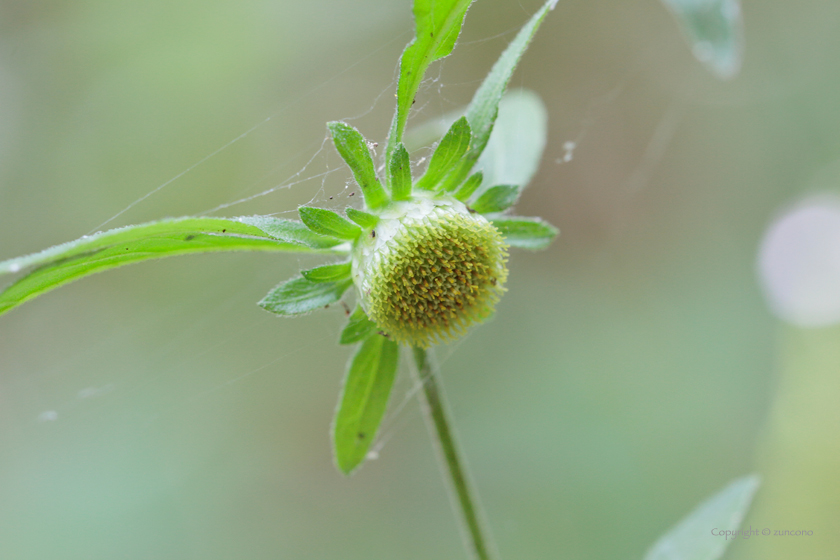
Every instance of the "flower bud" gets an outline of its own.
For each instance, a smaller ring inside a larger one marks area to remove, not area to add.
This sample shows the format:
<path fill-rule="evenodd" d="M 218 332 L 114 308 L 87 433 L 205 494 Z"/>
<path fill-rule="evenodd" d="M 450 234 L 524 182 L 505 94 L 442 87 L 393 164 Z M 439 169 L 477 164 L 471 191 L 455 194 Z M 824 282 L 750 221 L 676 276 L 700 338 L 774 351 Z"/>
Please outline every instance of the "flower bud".
<path fill-rule="evenodd" d="M 483 216 L 473 213 L 461 202 L 451 197 L 420 193 L 407 201 L 393 203 L 381 213 L 377 227 L 357 241 L 353 250 L 352 269 L 353 279 L 359 291 L 361 305 L 371 319 L 385 333 L 398 342 L 425 348 L 436 342 L 445 342 L 463 335 L 469 325 L 487 320 L 504 290 L 503 285 L 507 277 L 507 246 L 498 230 Z"/>

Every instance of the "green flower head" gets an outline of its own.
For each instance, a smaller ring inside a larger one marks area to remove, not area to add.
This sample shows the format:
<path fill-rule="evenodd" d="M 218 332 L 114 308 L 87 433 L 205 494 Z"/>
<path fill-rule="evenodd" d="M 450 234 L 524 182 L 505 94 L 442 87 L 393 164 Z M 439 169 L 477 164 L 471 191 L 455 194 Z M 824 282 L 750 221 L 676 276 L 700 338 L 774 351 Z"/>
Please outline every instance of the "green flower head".
<path fill-rule="evenodd" d="M 380 214 L 377 226 L 357 241 L 352 254 L 352 278 L 358 290 L 360 304 L 372 321 L 383 331 L 401 343 L 423 347 L 439 341 L 448 341 L 464 334 L 466 328 L 489 317 L 503 292 L 506 278 L 507 245 L 498 229 L 482 216 L 471 212 L 465 204 L 449 196 L 437 198 L 421 194 L 406 201 L 397 202 Z"/>

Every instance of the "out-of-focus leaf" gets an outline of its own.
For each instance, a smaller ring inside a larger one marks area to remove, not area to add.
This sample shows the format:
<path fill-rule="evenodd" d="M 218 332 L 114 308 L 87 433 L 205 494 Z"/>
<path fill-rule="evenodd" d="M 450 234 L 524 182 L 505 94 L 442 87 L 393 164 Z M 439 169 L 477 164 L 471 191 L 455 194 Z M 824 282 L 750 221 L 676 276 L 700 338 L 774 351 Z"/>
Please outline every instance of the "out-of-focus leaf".
<path fill-rule="evenodd" d="M 0 314 L 41 294 L 85 276 L 140 261 L 183 254 L 233 251 L 329 252 L 327 247 L 316 249 L 300 243 L 277 239 L 264 229 L 247 223 L 248 218 L 233 219 L 213 218 L 178 218 L 158 221 L 106 231 L 50 248 L 35 254 L 0 262 L 0 275 L 36 268 L 0 292 Z M 271 218 L 274 223 L 284 221 Z M 333 240 L 332 246 L 339 242 Z"/>
<path fill-rule="evenodd" d="M 415 36 L 405 49 L 400 59 L 400 67 L 397 90 L 397 106 L 390 129 L 386 153 L 386 160 L 389 164 L 393 153 L 397 145 L 402 139 L 409 112 L 420 84 L 429 65 L 433 62 L 450 54 L 459 35 L 465 14 L 473 0 L 414 0 L 413 11 L 415 19 Z"/>
<path fill-rule="evenodd" d="M 368 318 L 362 307 L 358 305 L 350 317 L 348 322 L 341 334 L 339 344 L 352 344 L 360 341 L 366 338 L 373 333 L 376 328 L 376 324 Z"/>
<path fill-rule="evenodd" d="M 258 304 L 268 311 L 281 315 L 300 315 L 318 309 L 335 302 L 339 301 L 344 292 L 352 285 L 352 280 L 348 279 L 336 282 L 314 282 L 302 277 L 297 277 L 280 284 L 270 291 Z"/>
<path fill-rule="evenodd" d="M 537 11 L 519 32 L 497 61 L 475 94 L 466 111 L 466 116 L 472 130 L 473 140 L 468 154 L 461 165 L 460 176 L 465 178 L 475 164 L 487 145 L 499 110 L 499 103 L 518 63 L 547 13 L 556 6 L 557 0 L 548 0 L 545 4 Z"/>
<path fill-rule="evenodd" d="M 492 220 L 493 225 L 498 229 L 505 238 L 506 243 L 513 247 L 535 250 L 540 250 L 547 247 L 559 232 L 557 228 L 539 218 L 509 217 L 511 218 L 500 218 Z"/>
<path fill-rule="evenodd" d="M 334 282 L 350 278 L 351 270 L 351 262 L 338 263 L 320 266 L 312 269 L 301 271 L 302 276 L 311 282 Z"/>
<path fill-rule="evenodd" d="M 470 176 L 457 191 L 454 196 L 457 199 L 464 202 L 468 200 L 483 182 L 483 173 L 479 171 Z"/>
<path fill-rule="evenodd" d="M 435 150 L 425 173 L 417 182 L 416 188 L 426 190 L 437 190 L 442 187 L 449 191 L 448 176 L 457 169 L 459 163 L 469 149 L 471 138 L 471 131 L 466 117 L 462 117 L 454 123 L 443 137 Z M 456 182 L 452 187 L 458 186 Z"/>
<path fill-rule="evenodd" d="M 333 426 L 333 440 L 336 463 L 343 473 L 348 474 L 361 464 L 374 440 L 386 408 L 393 384 L 398 362 L 398 345 L 384 336 L 374 334 L 365 339 L 352 361 L 346 376 L 338 410 Z"/>
<path fill-rule="evenodd" d="M 387 203 L 388 198 L 375 172 L 374 165 L 367 142 L 357 129 L 343 122 L 334 121 L 327 124 L 336 149 L 350 168 L 362 191 L 366 203 L 369 208 L 376 209 Z"/>
<path fill-rule="evenodd" d="M 644 560 L 718 560 L 733 541 L 733 537 L 716 536 L 712 531 L 736 531 L 741 524 L 751 503 L 752 499 L 760 484 L 760 478 L 754 474 L 734 481 L 720 492 L 699 506 L 657 541 L 645 555 Z"/>
<path fill-rule="evenodd" d="M 743 56 L 743 26 L 740 0 L 663 0 L 663 2 L 675 15 L 695 57 L 721 79 L 733 78 L 740 70 Z"/>
<path fill-rule="evenodd" d="M 469 206 L 476 212 L 483 214 L 501 212 L 515 204 L 520 192 L 520 187 L 511 185 L 497 185 L 487 190 L 475 201 Z"/>
<path fill-rule="evenodd" d="M 355 224 L 349 221 L 330 210 L 320 208 L 306 207 L 300 207 L 298 211 L 303 223 L 311 230 L 322 235 L 332 236 L 340 239 L 355 240 L 361 233 L 361 229 Z"/>
<path fill-rule="evenodd" d="M 409 155 L 404 145 L 400 142 L 394 151 L 388 164 L 390 181 L 391 193 L 393 200 L 406 200 L 411 196 L 412 180 Z"/>
<path fill-rule="evenodd" d="M 380 219 L 376 216 L 356 209 L 349 206 L 345 211 L 348 217 L 364 229 L 371 229 L 375 227 Z"/>
<path fill-rule="evenodd" d="M 515 90 L 507 93 L 500 101 L 498 115 L 486 147 L 479 159 L 476 167 L 484 173 L 484 181 L 479 192 L 493 185 L 504 184 L 518 185 L 523 188 L 527 186 L 538 170 L 547 139 L 547 110 L 537 94 L 527 90 Z"/>

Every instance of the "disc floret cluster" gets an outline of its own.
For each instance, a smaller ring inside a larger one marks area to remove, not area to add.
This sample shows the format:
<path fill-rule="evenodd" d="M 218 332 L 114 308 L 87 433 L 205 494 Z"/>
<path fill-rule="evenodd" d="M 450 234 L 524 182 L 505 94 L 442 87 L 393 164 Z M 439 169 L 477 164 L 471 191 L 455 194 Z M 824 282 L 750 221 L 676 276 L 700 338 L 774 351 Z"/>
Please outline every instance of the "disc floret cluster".
<path fill-rule="evenodd" d="M 499 231 L 483 216 L 470 213 L 466 205 L 450 197 L 438 199 L 418 197 L 400 204 L 379 221 L 377 228 L 358 242 L 353 253 L 353 281 L 359 289 L 361 306 L 376 325 L 398 342 L 425 348 L 435 342 L 443 342 L 462 336 L 470 325 L 482 322 L 492 314 L 494 306 L 502 295 L 507 274 L 507 245 Z"/>

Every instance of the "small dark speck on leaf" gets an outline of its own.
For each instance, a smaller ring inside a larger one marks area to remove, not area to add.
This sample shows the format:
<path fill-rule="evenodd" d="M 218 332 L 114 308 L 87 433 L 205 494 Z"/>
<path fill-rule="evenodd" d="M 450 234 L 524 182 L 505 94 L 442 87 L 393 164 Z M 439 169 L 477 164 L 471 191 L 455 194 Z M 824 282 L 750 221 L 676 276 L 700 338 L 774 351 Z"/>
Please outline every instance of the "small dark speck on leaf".
<path fill-rule="evenodd" d="M 329 199 L 332 200 L 333 198 L 333 196 L 330 196 Z"/>
<path fill-rule="evenodd" d="M 355 193 L 354 192 L 350 192 L 349 195 L 350 197 L 354 196 Z"/>
<path fill-rule="evenodd" d="M 226 233 L 226 229 L 224 229 L 223 228 L 222 233 Z"/>
<path fill-rule="evenodd" d="M 467 208 L 470 213 L 475 213 L 476 211 L 470 207 L 468 205 Z"/>
<path fill-rule="evenodd" d="M 360 431 L 357 435 L 358 438 L 360 439 L 364 439 L 365 437 L 365 433 L 361 432 Z"/>
<path fill-rule="evenodd" d="M 329 308 L 329 304 L 328 304 L 324 306 L 324 309 L 328 309 Z"/>
<path fill-rule="evenodd" d="M 371 230 L 370 236 L 372 237 L 370 238 L 374 238 L 376 237 L 376 233 L 375 230 Z"/>
<path fill-rule="evenodd" d="M 189 241 L 195 238 L 195 235 L 188 235 L 185 239 L 185 241 Z"/>

